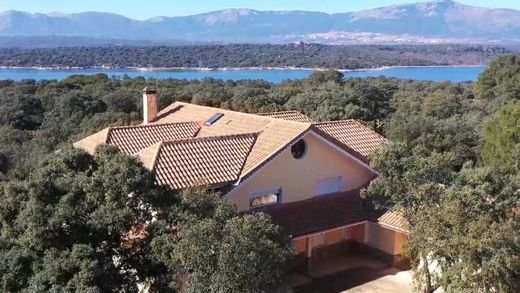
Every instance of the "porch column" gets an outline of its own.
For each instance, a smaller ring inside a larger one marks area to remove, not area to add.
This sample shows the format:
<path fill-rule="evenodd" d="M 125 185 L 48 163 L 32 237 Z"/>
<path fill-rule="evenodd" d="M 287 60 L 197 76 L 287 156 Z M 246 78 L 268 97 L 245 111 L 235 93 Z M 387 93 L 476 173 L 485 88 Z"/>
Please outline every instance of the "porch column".
<path fill-rule="evenodd" d="M 308 236 L 307 238 L 306 236 L 306 247 L 307 265 L 307 271 L 309 271 L 311 269 L 312 265 L 312 236 Z"/>

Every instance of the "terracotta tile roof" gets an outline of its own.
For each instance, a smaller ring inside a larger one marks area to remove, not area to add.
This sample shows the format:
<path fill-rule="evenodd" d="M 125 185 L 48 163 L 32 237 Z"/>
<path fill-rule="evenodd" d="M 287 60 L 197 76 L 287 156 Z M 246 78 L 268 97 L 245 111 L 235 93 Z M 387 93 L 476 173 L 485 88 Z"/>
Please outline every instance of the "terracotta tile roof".
<path fill-rule="evenodd" d="M 201 126 L 201 130 L 198 136 L 212 136 L 234 134 L 259 132 L 265 126 L 273 120 L 267 117 L 261 117 L 256 115 L 243 113 L 222 109 L 186 103 L 180 102 L 175 102 L 159 112 L 157 120 L 153 123 L 193 122 L 197 122 Z M 220 119 L 210 126 L 204 125 L 204 122 L 217 113 L 225 114 Z"/>
<path fill-rule="evenodd" d="M 247 159 L 246 164 L 244 168 L 243 177 L 245 177 L 252 173 L 258 168 L 269 161 L 273 157 L 285 148 L 289 144 L 296 141 L 311 128 L 311 124 L 273 119 L 269 124 L 262 128 L 257 141 L 253 147 L 251 154 Z"/>
<path fill-rule="evenodd" d="M 314 197 L 307 200 L 267 207 L 263 210 L 259 210 L 271 215 L 272 220 L 283 228 L 285 232 L 294 237 L 355 223 L 369 219 L 368 214 L 363 207 L 359 193 L 359 189 L 351 191 Z"/>
<path fill-rule="evenodd" d="M 303 114 L 297 111 L 281 111 L 279 112 L 259 113 L 257 115 L 269 117 L 279 119 L 291 121 L 302 122 L 313 122 L 310 118 Z"/>
<path fill-rule="evenodd" d="M 407 221 L 402 213 L 398 211 L 387 211 L 377 219 L 377 222 L 383 225 L 384 226 L 388 226 L 393 229 L 398 230 L 405 233 L 409 233 L 409 229 L 410 227 L 408 221 Z"/>
<path fill-rule="evenodd" d="M 237 181 L 243 169 L 246 160 L 256 140 L 258 135 L 254 133 L 252 134 L 244 134 L 224 136 L 196 138 L 163 142 L 152 146 L 140 152 L 137 157 L 149 168 L 153 169 L 156 175 L 157 184 L 169 186 L 174 189 L 182 189 L 202 185 L 206 185 L 214 187 L 219 187 L 228 183 Z"/>
<path fill-rule="evenodd" d="M 118 147 L 121 152 L 127 154 L 134 154 L 158 142 L 168 140 L 194 137 L 200 129 L 197 123 L 192 122 L 174 123 L 155 124 L 115 127 L 109 127 L 97 133 L 83 139 L 75 143 L 74 146 L 83 149 L 89 153 L 93 154 L 98 146 L 106 144 L 110 144 Z"/>
<path fill-rule="evenodd" d="M 201 127 L 198 137 L 215 136 L 245 133 L 258 133 L 258 138 L 251 151 L 251 153 L 248 157 L 242 173 L 242 177 L 246 176 L 253 172 L 264 163 L 290 143 L 303 134 L 311 128 L 311 123 L 289 121 L 262 116 L 203 106 L 180 102 L 176 102 L 171 105 L 160 112 L 156 123 L 197 121 Z M 217 113 L 225 114 L 220 119 L 210 126 L 204 125 L 204 122 Z"/>
<path fill-rule="evenodd" d="M 194 180 L 209 180 L 205 183 L 215 184 L 228 180 L 242 179 L 251 175 L 291 144 L 295 142 L 309 131 L 315 131 L 333 143 L 359 158 L 364 158 L 362 154 L 367 154 L 382 144 L 386 140 L 363 125 L 352 120 L 322 123 L 301 122 L 233 111 L 180 102 L 175 102 L 158 113 L 158 117 L 153 123 L 137 126 L 108 128 L 73 144 L 92 153 L 97 145 L 108 143 L 116 145 L 125 153 L 134 154 L 138 153 L 145 166 L 151 169 L 160 165 L 159 176 L 164 184 L 169 184 L 175 188 L 195 184 Z M 255 133 L 255 141 L 247 145 L 248 152 L 244 152 L 244 148 L 223 147 L 220 141 L 226 141 L 230 138 L 216 138 L 224 136 L 236 136 Z M 204 163 L 199 160 L 207 160 L 209 164 L 222 164 L 217 171 L 222 172 L 228 168 L 234 179 L 219 177 L 214 178 L 198 169 Z M 218 158 L 197 144 L 198 140 L 179 141 L 179 139 L 193 138 L 212 138 L 208 141 L 215 141 L 210 145 L 220 151 Z M 222 161 L 226 157 L 240 157 L 241 167 L 237 174 L 237 161 L 229 165 L 226 160 Z M 209 126 L 204 123 L 218 113 L 223 115 Z M 168 168 L 181 168 L 175 164 L 182 164 L 181 173 L 176 173 Z M 175 155 L 166 155 L 170 147 Z M 172 179 L 174 175 L 180 177 L 179 182 Z M 182 165 L 191 160 L 191 165 Z"/>
<path fill-rule="evenodd" d="M 387 139 L 370 129 L 366 126 L 359 122 L 354 120 L 341 120 L 343 121 L 323 122 L 314 124 L 315 127 L 342 143 L 366 159 L 374 152 L 389 142 Z"/>
<path fill-rule="evenodd" d="M 108 136 L 107 143 L 117 146 L 120 150 L 122 152 L 126 154 L 134 154 L 158 142 L 163 141 L 193 137 L 196 135 L 200 128 L 197 123 L 190 122 L 186 123 L 175 123 L 155 124 L 141 125 L 137 126 L 115 127 L 111 128 Z"/>

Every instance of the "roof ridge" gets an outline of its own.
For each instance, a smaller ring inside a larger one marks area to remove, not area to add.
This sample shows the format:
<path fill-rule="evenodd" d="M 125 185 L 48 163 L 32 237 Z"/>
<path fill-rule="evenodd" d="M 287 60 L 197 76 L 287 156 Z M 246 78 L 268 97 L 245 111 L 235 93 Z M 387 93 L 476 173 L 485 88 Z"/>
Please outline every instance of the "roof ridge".
<path fill-rule="evenodd" d="M 354 122 L 360 124 L 366 127 L 366 125 L 363 125 L 364 124 L 355 119 L 340 119 L 342 120 L 326 121 L 317 122 L 313 122 L 311 123 L 315 125 L 326 124 L 340 123 L 345 122 Z"/>
<path fill-rule="evenodd" d="M 150 168 L 150 170 L 154 170 L 157 162 L 157 160 L 163 146 L 163 142 L 161 141 L 156 144 L 157 146 L 154 154 L 152 158 L 152 164 Z"/>
<path fill-rule="evenodd" d="M 155 126 L 171 125 L 188 124 L 194 124 L 198 125 L 197 122 L 193 121 L 187 121 L 185 122 L 173 122 L 161 123 L 141 124 L 132 125 L 114 126 L 109 127 L 107 128 L 114 129 L 124 129 L 139 128 L 143 128 Z"/>
<path fill-rule="evenodd" d="M 252 168 L 246 173 L 245 174 L 241 174 L 239 179 L 241 180 L 249 178 L 261 168 L 276 157 L 287 148 L 295 142 L 302 138 L 305 134 L 311 130 L 312 130 L 312 124 L 310 123 L 303 123 L 305 124 L 309 124 L 305 129 L 301 131 L 298 135 L 291 140 L 273 152 L 270 153 L 263 161 Z M 271 122 L 269 123 L 263 127 L 260 132 L 264 131 L 264 130 Z"/>
<path fill-rule="evenodd" d="M 256 116 L 260 116 L 253 113 L 249 113 L 237 111 L 229 109 L 214 107 L 213 107 L 202 105 L 191 103 L 183 102 L 179 101 L 175 101 L 175 102 L 170 105 L 172 105 L 176 103 L 183 106 L 186 105 L 199 107 L 204 108 L 212 109 L 216 111 L 232 112 L 237 114 L 249 116 L 251 115 Z M 270 117 L 266 117 L 264 118 L 268 118 Z"/>
<path fill-rule="evenodd" d="M 150 170 L 154 170 L 157 160 L 159 154 L 163 144 L 162 141 L 160 141 L 143 149 L 135 154 L 134 154 L 138 159 L 146 168 Z M 148 151 L 153 151 L 153 154 L 150 161 L 144 161 L 142 155 L 146 153 Z M 150 163 L 149 165 L 147 164 Z"/>
<path fill-rule="evenodd" d="M 106 136 L 104 140 L 103 144 L 108 144 L 111 136 L 111 133 L 114 127 L 110 126 L 100 131 L 100 132 L 106 129 Z"/>
<path fill-rule="evenodd" d="M 258 136 L 259 132 L 250 132 L 248 133 L 230 134 L 222 135 L 218 135 L 199 137 L 195 137 L 179 139 L 161 141 L 161 143 L 165 144 L 169 144 L 182 143 L 192 141 L 211 141 L 221 139 L 226 139 L 234 137 L 242 137 L 251 136 L 255 137 L 255 141 Z"/>
<path fill-rule="evenodd" d="M 256 113 L 256 115 L 264 116 L 262 115 L 266 114 L 270 114 L 287 113 L 298 113 L 304 115 L 305 115 L 305 114 L 299 111 L 295 110 L 286 110 L 282 111 L 276 111 L 268 112 Z"/>
<path fill-rule="evenodd" d="M 267 120 L 271 121 L 275 121 L 284 120 L 282 121 L 297 123 L 302 124 L 310 124 L 310 122 L 302 122 L 277 118 L 267 116 L 263 115 L 258 115 L 258 113 L 249 113 L 237 111 L 229 109 L 220 108 L 207 106 L 185 102 L 175 101 L 175 102 L 170 105 L 170 106 L 177 103 L 178 105 L 182 106 L 186 106 L 186 105 L 204 108 L 208 109 L 212 109 L 216 113 L 222 113 L 226 116 L 226 112 L 232 112 L 233 114 L 247 116 L 247 117 L 251 117 L 252 116 L 256 118 L 260 117 Z M 298 112 L 299 113 L 305 116 L 307 116 L 305 114 Z"/>
<path fill-rule="evenodd" d="M 267 112 L 261 113 L 254 113 L 258 116 L 271 118 L 269 119 L 276 119 L 280 120 L 297 122 L 302 123 L 308 123 L 312 122 L 312 118 L 300 111 L 296 110 L 286 110 L 282 111 Z"/>
<path fill-rule="evenodd" d="M 309 121 L 310 122 L 302 122 L 298 121 L 290 120 L 265 116 L 261 116 L 261 117 L 265 117 L 269 119 L 269 123 L 265 124 L 260 130 L 259 132 L 261 132 L 268 127 L 272 123 L 280 123 L 280 122 L 289 124 L 298 125 L 304 125 L 308 128 L 310 128 L 311 127 L 313 123 Z"/>
<path fill-rule="evenodd" d="M 255 145 L 259 135 L 259 133 L 255 133 L 257 134 L 254 137 L 254 139 L 250 146 L 248 151 L 245 156 L 238 174 L 236 180 L 240 181 L 247 162 L 247 160 L 251 154 L 252 151 L 254 146 Z"/>

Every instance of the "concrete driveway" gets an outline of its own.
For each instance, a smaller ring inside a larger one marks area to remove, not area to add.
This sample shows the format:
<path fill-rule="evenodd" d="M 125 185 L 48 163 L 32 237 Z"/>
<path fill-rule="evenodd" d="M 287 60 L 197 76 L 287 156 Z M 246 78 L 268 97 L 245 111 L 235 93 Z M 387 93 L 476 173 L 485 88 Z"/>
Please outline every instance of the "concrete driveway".
<path fill-rule="evenodd" d="M 341 292 L 346 293 L 384 293 L 389 292 L 394 293 L 412 293 L 413 283 L 412 275 L 410 271 L 400 271 L 396 269 L 392 268 L 382 272 L 381 273 L 386 275 L 369 282 L 347 290 Z"/>
<path fill-rule="evenodd" d="M 325 293 L 352 292 L 356 293 L 367 292 L 401 292 L 405 293 L 412 292 L 412 277 L 410 272 L 391 268 L 387 265 L 376 259 L 365 256 L 346 256 L 328 261 L 325 263 L 317 264 L 307 273 L 294 273 L 292 279 L 292 286 L 295 293 L 308 293 L 321 292 Z"/>

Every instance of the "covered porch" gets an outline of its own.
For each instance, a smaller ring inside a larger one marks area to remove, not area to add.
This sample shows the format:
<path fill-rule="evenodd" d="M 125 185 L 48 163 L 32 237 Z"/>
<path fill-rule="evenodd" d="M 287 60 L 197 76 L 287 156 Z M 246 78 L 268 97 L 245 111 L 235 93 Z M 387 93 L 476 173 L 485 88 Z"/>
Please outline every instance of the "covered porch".
<path fill-rule="evenodd" d="M 291 236 L 294 250 L 293 271 L 298 272 L 310 272 L 317 266 L 321 266 L 331 260 L 347 256 L 369 257 L 383 263 L 389 267 L 407 268 L 407 261 L 402 258 L 403 246 L 407 238 L 406 232 L 372 217 L 365 209 L 358 189 L 345 192 L 316 196 L 307 200 L 279 205 L 265 210 L 266 213 L 270 214 L 274 222 L 278 224 Z M 395 224 L 396 214 L 389 218 L 391 224 Z"/>

